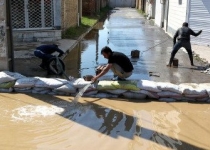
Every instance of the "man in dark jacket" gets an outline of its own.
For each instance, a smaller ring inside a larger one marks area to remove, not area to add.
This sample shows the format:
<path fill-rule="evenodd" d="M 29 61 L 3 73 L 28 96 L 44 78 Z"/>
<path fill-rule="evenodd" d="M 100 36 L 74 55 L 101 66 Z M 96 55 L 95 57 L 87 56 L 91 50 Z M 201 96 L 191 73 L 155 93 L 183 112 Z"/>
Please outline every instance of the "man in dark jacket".
<path fill-rule="evenodd" d="M 124 54 L 119 52 L 115 52 L 110 49 L 109 47 L 105 46 L 106 47 L 102 48 L 101 53 L 104 57 L 104 58 L 108 59 L 108 63 L 99 74 L 92 79 L 92 81 L 96 81 L 96 80 L 104 75 L 111 69 L 114 74 L 114 76 L 117 76 L 118 78 L 118 80 L 124 80 L 132 75 L 132 73 L 133 69 L 134 69 L 132 64 L 128 57 Z"/>
<path fill-rule="evenodd" d="M 191 65 L 194 66 L 193 60 L 193 56 L 191 46 L 190 39 L 190 35 L 197 36 L 201 34 L 202 30 L 201 30 L 197 33 L 196 33 L 191 29 L 188 27 L 188 23 L 186 22 L 184 22 L 182 27 L 177 30 L 174 36 L 173 40 L 174 46 L 172 51 L 170 60 L 168 65 L 166 66 L 171 67 L 171 65 L 176 54 L 181 47 L 184 47 L 187 51 L 189 56 L 190 62 L 191 60 Z M 178 42 L 177 40 L 178 38 Z"/>
<path fill-rule="evenodd" d="M 57 47 L 59 46 L 55 44 L 52 45 L 44 45 L 37 47 L 35 51 L 34 50 L 34 55 L 39 58 L 42 59 L 42 63 L 40 65 L 41 68 L 46 69 L 47 67 L 47 63 L 49 59 L 50 61 L 50 58 L 55 57 L 52 54 L 52 53 L 57 52 L 59 53 L 58 57 L 60 57 L 65 53 Z"/>

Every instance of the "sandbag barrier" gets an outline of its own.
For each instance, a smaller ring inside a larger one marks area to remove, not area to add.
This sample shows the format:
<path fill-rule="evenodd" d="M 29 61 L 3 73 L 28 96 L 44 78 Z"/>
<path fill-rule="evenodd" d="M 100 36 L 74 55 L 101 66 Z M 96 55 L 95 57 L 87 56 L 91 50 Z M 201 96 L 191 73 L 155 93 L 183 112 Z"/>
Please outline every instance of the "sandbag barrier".
<path fill-rule="evenodd" d="M 139 101 L 147 99 L 151 99 L 168 102 L 182 101 L 205 102 L 210 102 L 210 83 L 203 83 L 199 84 L 193 83 L 183 83 L 178 85 L 166 82 L 157 82 L 145 80 L 138 81 L 100 81 L 96 84 L 91 85 L 86 91 L 83 96 L 85 97 L 102 98 L 114 98 L 123 97 L 129 99 L 135 99 Z M 85 86 L 90 83 L 90 81 L 86 81 L 82 78 L 76 79 L 72 79 L 70 82 L 64 79 L 56 78 L 29 77 L 24 76 L 16 72 L 2 71 L 0 74 L 0 92 L 5 92 L 10 93 L 14 92 L 23 93 L 48 94 L 53 95 L 58 95 L 75 96 L 79 90 Z"/>

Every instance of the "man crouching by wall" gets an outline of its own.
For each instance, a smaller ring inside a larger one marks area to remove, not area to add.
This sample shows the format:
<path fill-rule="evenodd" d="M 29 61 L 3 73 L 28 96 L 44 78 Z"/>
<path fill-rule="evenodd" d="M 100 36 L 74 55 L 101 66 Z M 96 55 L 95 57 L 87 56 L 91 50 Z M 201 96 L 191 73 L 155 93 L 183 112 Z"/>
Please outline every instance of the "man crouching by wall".
<path fill-rule="evenodd" d="M 104 57 L 104 58 L 108 59 L 108 64 L 103 69 L 97 76 L 93 77 L 92 81 L 94 82 L 104 75 L 111 69 L 114 74 L 114 77 L 117 77 L 117 80 L 121 80 L 122 81 L 131 76 L 132 75 L 133 67 L 133 66 L 129 58 L 124 54 L 120 52 L 116 52 L 111 50 L 108 46 L 104 46 L 106 47 L 102 48 L 101 53 Z"/>

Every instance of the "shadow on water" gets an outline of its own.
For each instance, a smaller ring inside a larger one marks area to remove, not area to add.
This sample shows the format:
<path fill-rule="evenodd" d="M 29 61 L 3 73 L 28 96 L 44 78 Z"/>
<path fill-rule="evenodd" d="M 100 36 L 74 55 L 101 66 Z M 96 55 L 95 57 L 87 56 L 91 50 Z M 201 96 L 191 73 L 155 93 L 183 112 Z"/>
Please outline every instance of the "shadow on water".
<path fill-rule="evenodd" d="M 141 126 L 139 119 L 139 117 L 129 115 L 123 112 L 114 109 L 101 106 L 93 102 L 89 101 L 85 101 L 85 103 L 73 103 L 71 100 L 69 101 L 64 100 L 57 97 L 52 96 L 49 101 L 49 96 L 37 95 L 28 95 L 33 97 L 42 101 L 50 104 L 65 109 L 62 113 L 58 115 L 79 124 L 89 128 L 90 129 L 101 133 L 117 139 L 117 138 L 122 137 L 130 139 L 134 139 L 134 137 L 138 137 L 158 144 L 165 147 L 175 149 L 185 149 L 198 150 L 202 149 L 184 141 L 174 138 L 154 130 Z M 153 125 L 152 120 L 148 120 L 149 116 L 145 113 L 140 114 L 143 116 L 146 122 Z M 97 99 L 98 102 L 102 99 Z M 140 118 L 141 120 L 141 115 Z"/>

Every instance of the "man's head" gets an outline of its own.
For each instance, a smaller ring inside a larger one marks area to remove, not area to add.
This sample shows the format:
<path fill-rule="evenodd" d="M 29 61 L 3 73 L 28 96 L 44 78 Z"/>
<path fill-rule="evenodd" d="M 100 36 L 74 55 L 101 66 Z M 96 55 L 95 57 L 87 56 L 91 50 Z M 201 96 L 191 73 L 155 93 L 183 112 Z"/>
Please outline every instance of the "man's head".
<path fill-rule="evenodd" d="M 181 25 L 184 27 L 188 27 L 188 23 L 186 22 L 185 22 Z"/>
<path fill-rule="evenodd" d="M 107 58 L 107 60 L 112 53 L 113 53 L 111 49 L 107 46 L 106 46 L 102 48 L 101 53 L 104 57 L 105 58 Z"/>

